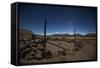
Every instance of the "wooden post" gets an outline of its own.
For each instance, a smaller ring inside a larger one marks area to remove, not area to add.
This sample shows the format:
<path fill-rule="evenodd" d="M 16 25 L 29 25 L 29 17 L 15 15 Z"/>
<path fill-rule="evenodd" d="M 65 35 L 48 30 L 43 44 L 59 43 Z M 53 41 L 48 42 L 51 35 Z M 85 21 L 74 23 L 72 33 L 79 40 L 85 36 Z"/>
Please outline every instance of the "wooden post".
<path fill-rule="evenodd" d="M 76 26 L 74 24 L 74 40 L 75 52 L 77 48 L 76 41 L 76 32 L 75 28 Z"/>
<path fill-rule="evenodd" d="M 45 58 L 46 50 L 46 35 L 47 23 L 47 19 L 45 17 L 44 26 L 44 56 Z"/>
<path fill-rule="evenodd" d="M 74 28 L 74 35 L 75 45 L 76 43 L 76 35 L 75 26 Z"/>

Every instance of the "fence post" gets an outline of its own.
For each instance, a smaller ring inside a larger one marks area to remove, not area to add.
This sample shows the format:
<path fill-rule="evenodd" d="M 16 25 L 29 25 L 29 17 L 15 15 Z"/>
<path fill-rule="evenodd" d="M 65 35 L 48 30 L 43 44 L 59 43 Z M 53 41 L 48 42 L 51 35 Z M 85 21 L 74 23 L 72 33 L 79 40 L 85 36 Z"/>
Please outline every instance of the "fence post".
<path fill-rule="evenodd" d="M 46 50 L 46 35 L 47 23 L 47 18 L 45 18 L 44 25 L 44 56 L 45 58 Z"/>

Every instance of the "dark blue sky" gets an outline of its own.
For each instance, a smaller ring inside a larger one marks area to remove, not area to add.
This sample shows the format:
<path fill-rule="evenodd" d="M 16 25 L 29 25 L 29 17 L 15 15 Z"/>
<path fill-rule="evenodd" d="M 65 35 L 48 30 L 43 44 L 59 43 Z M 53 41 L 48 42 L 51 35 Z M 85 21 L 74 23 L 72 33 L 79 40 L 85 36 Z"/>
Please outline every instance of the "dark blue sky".
<path fill-rule="evenodd" d="M 34 33 L 39 34 L 43 34 L 44 22 L 45 18 L 47 18 L 47 33 L 48 35 L 53 34 L 59 33 L 63 34 L 61 33 L 66 33 L 73 34 L 74 28 L 73 26 L 76 25 L 75 28 L 77 33 L 85 34 L 87 33 L 96 32 L 96 8 L 92 8 L 80 7 L 67 7 L 53 6 L 55 7 L 51 6 L 47 6 L 33 5 L 26 4 L 23 4 L 19 5 L 19 24 L 20 22 L 19 27 L 21 29 L 25 29 L 30 30 Z"/>

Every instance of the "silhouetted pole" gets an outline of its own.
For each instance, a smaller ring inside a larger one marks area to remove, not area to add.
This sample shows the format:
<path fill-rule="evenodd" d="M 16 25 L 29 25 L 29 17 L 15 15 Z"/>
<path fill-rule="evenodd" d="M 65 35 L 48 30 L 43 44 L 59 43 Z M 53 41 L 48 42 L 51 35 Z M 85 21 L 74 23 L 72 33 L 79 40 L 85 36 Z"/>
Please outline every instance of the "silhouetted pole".
<path fill-rule="evenodd" d="M 44 26 L 44 56 L 45 58 L 46 50 L 46 35 L 47 23 L 47 19 L 45 17 Z"/>

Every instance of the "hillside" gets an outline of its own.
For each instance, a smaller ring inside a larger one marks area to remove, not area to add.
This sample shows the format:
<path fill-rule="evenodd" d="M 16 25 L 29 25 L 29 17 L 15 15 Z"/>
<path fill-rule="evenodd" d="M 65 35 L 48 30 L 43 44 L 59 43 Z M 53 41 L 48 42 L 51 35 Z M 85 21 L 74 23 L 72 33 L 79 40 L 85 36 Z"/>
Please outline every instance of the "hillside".
<path fill-rule="evenodd" d="M 19 29 L 19 39 L 28 39 L 35 38 L 35 36 L 31 31 L 23 29 Z"/>

